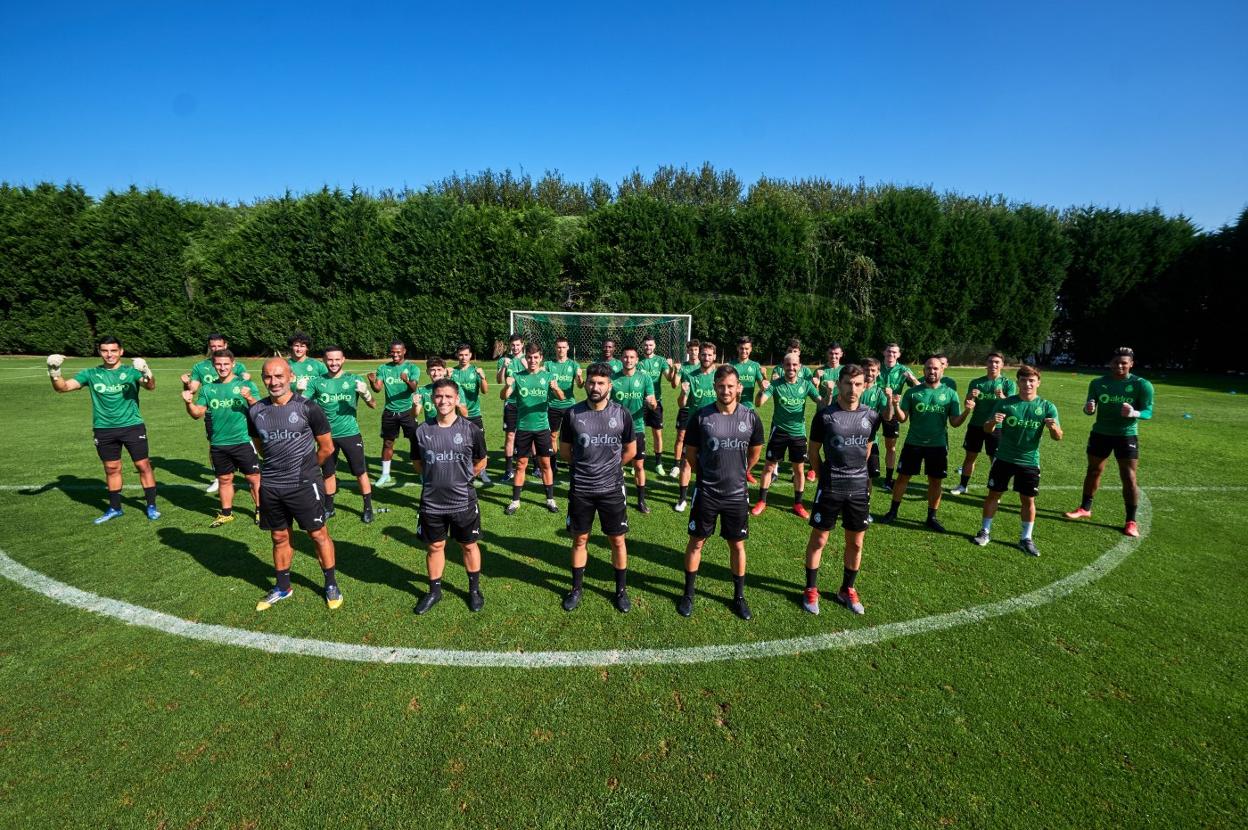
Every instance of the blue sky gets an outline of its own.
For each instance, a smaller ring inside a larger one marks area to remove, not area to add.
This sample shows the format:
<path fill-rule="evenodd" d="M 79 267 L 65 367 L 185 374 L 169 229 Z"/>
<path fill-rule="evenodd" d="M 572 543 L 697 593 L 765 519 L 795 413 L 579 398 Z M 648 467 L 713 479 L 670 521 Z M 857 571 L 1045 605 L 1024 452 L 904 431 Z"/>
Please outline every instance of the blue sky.
<path fill-rule="evenodd" d="M 1185 214 L 1209 230 L 1234 220 L 1248 200 L 1248 3 L 975 3 L 437 4 L 133 2 L 74 4 L 0 2 L 0 179 L 13 183 L 77 181 L 94 195 L 136 184 L 184 197 L 236 201 L 329 186 L 417 189 L 452 172 L 560 170 L 568 179 L 619 181 L 636 167 L 647 174 L 662 164 L 732 168 L 747 184 L 762 175 L 915 184 L 1062 207 L 1087 204 Z"/>

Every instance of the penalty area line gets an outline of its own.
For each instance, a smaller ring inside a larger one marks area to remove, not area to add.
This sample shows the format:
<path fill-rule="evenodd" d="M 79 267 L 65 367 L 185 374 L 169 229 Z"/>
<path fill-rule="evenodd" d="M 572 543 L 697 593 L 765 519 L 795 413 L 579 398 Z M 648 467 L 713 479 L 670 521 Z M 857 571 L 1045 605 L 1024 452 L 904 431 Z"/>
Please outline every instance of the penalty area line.
<path fill-rule="evenodd" d="M 22 565 L 0 550 L 0 576 L 64 605 L 187 639 L 280 654 L 291 654 L 343 661 L 414 664 L 484 668 L 537 668 L 683 664 L 801 655 L 810 652 L 840 650 L 963 626 L 1049 604 L 1109 574 L 1139 547 L 1151 533 L 1152 509 L 1148 494 L 1142 491 L 1138 514 L 1139 538 L 1125 537 L 1090 564 L 1041 588 L 1000 601 L 916 619 L 816 635 L 748 643 L 668 648 L 522 652 L 374 646 L 294 637 L 189 621 L 172 615 L 78 589 Z"/>

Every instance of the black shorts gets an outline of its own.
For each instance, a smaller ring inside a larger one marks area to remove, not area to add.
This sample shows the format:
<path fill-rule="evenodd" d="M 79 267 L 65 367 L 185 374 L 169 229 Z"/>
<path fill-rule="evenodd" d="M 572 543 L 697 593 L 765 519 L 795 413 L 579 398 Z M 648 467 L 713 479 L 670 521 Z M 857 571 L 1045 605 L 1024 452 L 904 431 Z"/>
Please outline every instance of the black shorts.
<path fill-rule="evenodd" d="M 1087 454 L 1097 458 L 1106 459 L 1112 454 L 1118 460 L 1138 459 L 1139 455 L 1138 435 L 1128 436 L 1110 436 L 1093 432 L 1089 436 L 1087 447 Z"/>
<path fill-rule="evenodd" d="M 458 543 L 467 544 L 478 541 L 481 531 L 479 507 L 474 504 L 472 507 L 454 514 L 437 513 L 421 510 L 418 518 L 417 537 L 426 543 L 442 542 L 449 536 Z"/>
<path fill-rule="evenodd" d="M 266 489 L 262 478 L 259 494 L 260 528 L 269 531 L 289 529 L 294 521 L 305 531 L 310 532 L 324 527 L 324 502 L 322 496 L 320 482 L 304 482 L 295 489 L 276 493 Z"/>
<path fill-rule="evenodd" d="M 947 474 L 947 463 L 948 452 L 946 447 L 924 447 L 906 444 L 902 448 L 899 461 L 898 470 L 901 475 L 911 476 L 920 474 L 921 468 L 925 470 L 927 476 L 932 479 L 943 479 Z"/>
<path fill-rule="evenodd" d="M 321 467 L 323 477 L 328 479 L 335 476 L 337 471 L 338 456 L 340 451 L 345 455 L 351 474 L 358 477 L 364 474 L 367 470 L 362 435 L 356 435 L 339 438 L 332 438 L 334 451 Z"/>
<path fill-rule="evenodd" d="M 729 541 L 748 539 L 749 499 L 743 498 L 738 503 L 717 503 L 702 497 L 701 490 L 696 490 L 688 524 L 688 535 L 697 538 L 707 538 L 714 533 L 717 519 L 720 519 L 720 536 Z"/>
<path fill-rule="evenodd" d="M 482 430 L 483 436 L 485 433 L 483 417 L 479 415 L 473 417 L 469 417 L 468 420 Z"/>
<path fill-rule="evenodd" d="M 839 515 L 844 530 L 853 532 L 864 531 L 868 526 L 870 499 L 869 493 L 865 488 L 861 493 L 855 494 L 831 493 L 817 492 L 815 501 L 811 509 L 810 526 L 821 531 L 832 530 Z"/>
<path fill-rule="evenodd" d="M 777 462 L 782 461 L 787 450 L 789 461 L 795 463 L 803 463 L 807 460 L 808 442 L 806 437 L 791 435 L 773 427 L 766 449 L 765 459 L 769 462 Z"/>
<path fill-rule="evenodd" d="M 517 430 L 518 414 L 518 410 L 515 404 L 510 402 L 505 402 L 503 409 L 503 428 L 505 433 L 515 433 Z"/>
<path fill-rule="evenodd" d="M 551 432 L 544 430 L 538 431 L 517 431 L 514 444 L 514 456 L 518 458 L 527 456 L 535 450 L 538 457 L 548 457 L 552 455 L 552 449 Z"/>
<path fill-rule="evenodd" d="M 678 411 L 676 419 L 676 428 L 678 432 L 682 432 L 686 429 L 690 416 L 691 411 L 689 407 L 681 407 Z"/>
<path fill-rule="evenodd" d="M 210 447 L 210 456 L 214 472 L 218 476 L 232 475 L 236 470 L 241 472 L 245 475 L 260 474 L 260 469 L 256 451 L 250 442 L 236 445 Z"/>
<path fill-rule="evenodd" d="M 634 431 L 634 439 L 636 443 L 636 452 L 633 461 L 643 461 L 647 458 L 646 451 L 646 435 L 644 429 Z"/>
<path fill-rule="evenodd" d="M 986 452 L 990 458 L 995 458 L 1000 438 L 1000 430 L 995 430 L 990 434 L 986 433 L 982 427 L 969 426 L 964 439 L 963 449 L 972 453 Z"/>
<path fill-rule="evenodd" d="M 1004 492 L 1010 484 L 1010 479 L 1014 480 L 1014 491 L 1024 496 L 1035 497 L 1038 493 L 1040 478 L 1040 471 L 1039 467 L 1023 466 L 1001 460 L 995 460 L 991 466 L 987 484 L 990 491 L 997 492 Z"/>
<path fill-rule="evenodd" d="M 874 477 L 878 477 L 880 473 L 880 460 L 882 449 L 880 445 L 876 443 L 872 443 L 869 448 L 869 455 L 867 461 L 867 468 L 869 476 Z"/>
<path fill-rule="evenodd" d="M 881 432 L 885 438 L 897 438 L 900 434 L 900 420 L 893 420 L 891 421 L 883 421 L 881 424 Z"/>
<path fill-rule="evenodd" d="M 560 430 L 565 417 L 570 408 L 559 408 L 551 407 L 548 411 L 548 422 L 551 433 L 558 434 Z"/>
<path fill-rule="evenodd" d="M 626 500 L 624 491 L 582 495 L 573 490 L 569 494 L 566 522 L 567 529 L 574 535 L 589 533 L 592 529 L 594 515 L 597 514 L 604 535 L 613 537 L 623 535 L 628 531 Z"/>
<path fill-rule="evenodd" d="M 652 429 L 662 430 L 664 427 L 664 414 L 661 401 L 657 403 L 656 408 L 652 410 L 648 408 L 645 409 L 643 417 L 645 427 Z"/>
<path fill-rule="evenodd" d="M 99 458 L 103 461 L 120 461 L 123 445 L 134 462 L 148 459 L 149 453 L 146 425 L 141 423 L 133 426 L 112 428 L 98 428 L 93 430 L 95 444 Z"/>
<path fill-rule="evenodd" d="M 414 410 L 409 410 L 405 412 L 396 412 L 389 410 L 383 410 L 381 424 L 381 438 L 387 441 L 393 441 L 399 436 L 400 432 L 410 441 L 414 441 L 417 424 L 413 414 Z"/>

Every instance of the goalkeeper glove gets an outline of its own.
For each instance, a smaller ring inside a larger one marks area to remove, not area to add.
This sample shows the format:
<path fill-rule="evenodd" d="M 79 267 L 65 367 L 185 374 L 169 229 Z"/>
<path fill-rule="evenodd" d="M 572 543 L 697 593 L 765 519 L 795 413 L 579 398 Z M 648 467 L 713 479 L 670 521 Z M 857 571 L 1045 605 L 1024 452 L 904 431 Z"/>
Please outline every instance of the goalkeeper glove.
<path fill-rule="evenodd" d="M 48 373 L 50 378 L 56 379 L 61 377 L 61 368 L 66 356 L 59 354 L 53 354 L 48 356 L 46 361 Z"/>
<path fill-rule="evenodd" d="M 137 357 L 132 360 L 132 364 L 135 369 L 140 372 L 144 380 L 151 380 L 153 376 L 150 368 L 145 360 L 141 357 Z"/>

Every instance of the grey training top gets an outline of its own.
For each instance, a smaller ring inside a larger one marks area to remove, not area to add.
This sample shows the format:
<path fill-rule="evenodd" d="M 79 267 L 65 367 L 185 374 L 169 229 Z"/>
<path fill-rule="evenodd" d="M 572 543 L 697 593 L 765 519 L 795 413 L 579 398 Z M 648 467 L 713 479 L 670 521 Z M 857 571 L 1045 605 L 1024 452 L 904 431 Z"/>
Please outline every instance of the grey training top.
<path fill-rule="evenodd" d="M 721 413 L 713 402 L 693 412 L 686 429 L 685 442 L 697 450 L 697 497 L 713 505 L 721 505 L 748 500 L 746 477 L 749 448 L 763 445 L 763 427 L 761 419 L 755 410 L 739 405 L 732 414 Z"/>
<path fill-rule="evenodd" d="M 844 410 L 835 399 L 830 405 L 817 410 L 811 426 L 811 441 L 822 444 L 822 455 L 819 473 L 819 492 L 843 495 L 859 495 L 869 492 L 869 477 L 867 469 L 868 452 L 881 422 L 881 415 L 874 409 L 862 406 L 854 410 Z"/>
<path fill-rule="evenodd" d="M 469 420 L 457 415 L 453 423 L 444 427 L 433 420 L 418 424 L 415 434 L 415 456 L 422 464 L 423 484 L 420 503 L 420 511 L 438 515 L 455 514 L 475 507 L 478 498 L 472 485 L 475 462 L 487 456 L 483 431 Z"/>
<path fill-rule="evenodd" d="M 272 492 L 296 490 L 300 485 L 321 479 L 318 467 L 315 436 L 329 434 L 331 429 L 322 408 L 311 400 L 295 393 L 285 405 L 276 405 L 270 396 L 250 406 L 247 413 L 250 433 L 259 441 L 262 458 L 261 479 L 263 488 Z"/>
<path fill-rule="evenodd" d="M 561 443 L 570 444 L 572 449 L 571 480 L 570 489 L 578 495 L 597 495 L 623 491 L 624 482 L 621 461 L 623 446 L 636 440 L 632 415 L 621 405 L 611 399 L 602 411 L 594 411 L 585 400 L 571 407 L 563 421 L 560 436 Z"/>

